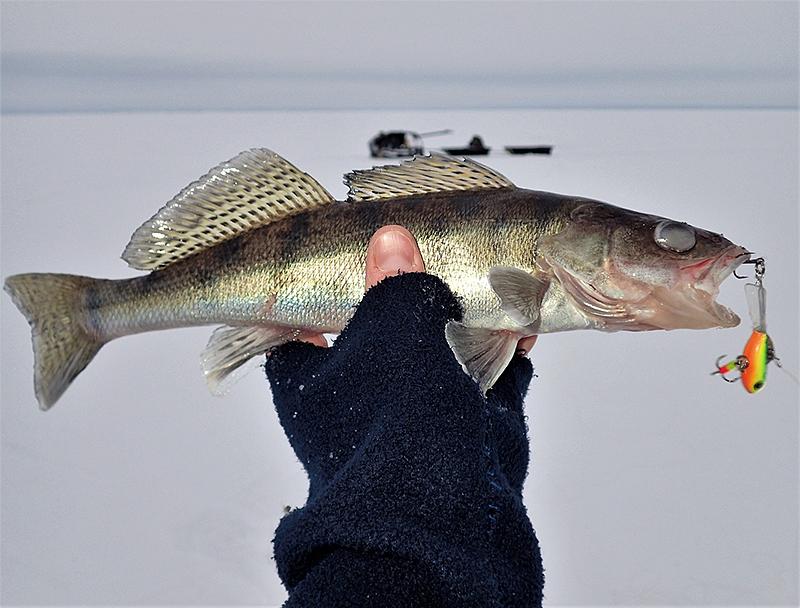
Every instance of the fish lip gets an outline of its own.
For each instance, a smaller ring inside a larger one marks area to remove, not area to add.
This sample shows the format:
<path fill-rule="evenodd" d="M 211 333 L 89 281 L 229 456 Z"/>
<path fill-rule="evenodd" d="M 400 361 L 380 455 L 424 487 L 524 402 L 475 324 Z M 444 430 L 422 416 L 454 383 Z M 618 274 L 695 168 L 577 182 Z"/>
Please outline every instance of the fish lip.
<path fill-rule="evenodd" d="M 714 320 L 716 321 L 716 327 L 726 328 L 730 328 L 738 326 L 741 320 L 735 312 L 726 306 L 718 302 L 712 295 L 709 300 L 709 312 Z"/>

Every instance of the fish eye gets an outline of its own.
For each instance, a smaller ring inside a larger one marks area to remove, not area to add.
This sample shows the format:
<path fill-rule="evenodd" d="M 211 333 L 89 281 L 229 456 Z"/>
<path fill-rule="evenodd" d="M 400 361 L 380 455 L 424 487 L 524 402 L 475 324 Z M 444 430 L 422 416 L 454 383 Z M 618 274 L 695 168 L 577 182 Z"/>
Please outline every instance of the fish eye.
<path fill-rule="evenodd" d="M 669 220 L 665 220 L 658 223 L 655 228 L 654 237 L 656 243 L 663 249 L 680 253 L 689 251 L 696 245 L 696 235 L 694 229 L 687 224 L 676 222 Z"/>

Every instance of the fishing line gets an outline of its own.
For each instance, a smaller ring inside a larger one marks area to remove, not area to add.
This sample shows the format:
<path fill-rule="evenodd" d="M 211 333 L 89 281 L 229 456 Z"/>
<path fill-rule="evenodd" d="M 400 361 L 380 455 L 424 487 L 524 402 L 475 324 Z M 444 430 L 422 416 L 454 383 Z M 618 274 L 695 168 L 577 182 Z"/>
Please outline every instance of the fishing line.
<path fill-rule="evenodd" d="M 800 385 L 800 381 L 797 376 L 791 372 L 782 365 L 781 364 L 777 364 L 778 368 L 779 369 L 785 374 L 796 384 Z"/>

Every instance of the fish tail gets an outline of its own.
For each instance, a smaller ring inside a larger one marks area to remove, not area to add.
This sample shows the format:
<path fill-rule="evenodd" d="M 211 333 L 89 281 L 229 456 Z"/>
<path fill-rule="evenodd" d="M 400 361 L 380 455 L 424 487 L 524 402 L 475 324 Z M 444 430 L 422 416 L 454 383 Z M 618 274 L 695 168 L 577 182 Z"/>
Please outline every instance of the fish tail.
<path fill-rule="evenodd" d="M 34 383 L 36 396 L 42 410 L 47 410 L 55 403 L 76 376 L 85 368 L 106 341 L 87 329 L 85 304 L 87 288 L 103 280 L 86 277 L 62 274 L 31 273 L 12 276 L 5 281 L 4 288 L 31 326 L 34 355 Z"/>

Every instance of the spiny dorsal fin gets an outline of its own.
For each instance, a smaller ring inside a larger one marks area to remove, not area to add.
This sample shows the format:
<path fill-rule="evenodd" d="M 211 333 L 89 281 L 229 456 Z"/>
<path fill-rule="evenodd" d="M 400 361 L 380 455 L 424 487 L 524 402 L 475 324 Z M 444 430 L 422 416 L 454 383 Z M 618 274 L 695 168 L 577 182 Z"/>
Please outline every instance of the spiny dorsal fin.
<path fill-rule="evenodd" d="M 440 154 L 414 158 L 399 165 L 378 166 L 368 170 L 357 170 L 345 175 L 344 183 L 349 187 L 348 201 L 363 201 L 447 191 L 514 187 L 513 183 L 501 174 L 470 159 L 461 159 Z"/>
<path fill-rule="evenodd" d="M 333 202 L 333 197 L 315 180 L 269 149 L 250 149 L 213 168 L 204 176 L 186 187 L 151 218 L 135 231 L 121 257 L 131 266 L 143 270 L 152 270 L 165 267 L 179 260 L 257 227 L 309 209 Z"/>

